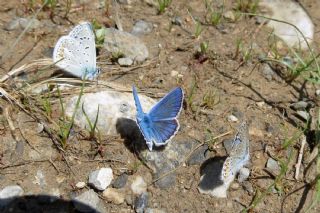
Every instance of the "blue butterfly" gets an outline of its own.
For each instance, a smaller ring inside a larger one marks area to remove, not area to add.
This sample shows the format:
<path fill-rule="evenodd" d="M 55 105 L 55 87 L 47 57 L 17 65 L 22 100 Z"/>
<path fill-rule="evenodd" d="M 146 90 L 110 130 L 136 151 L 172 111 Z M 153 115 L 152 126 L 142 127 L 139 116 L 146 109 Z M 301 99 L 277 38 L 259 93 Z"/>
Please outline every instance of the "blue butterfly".
<path fill-rule="evenodd" d="M 174 137 L 177 132 L 179 128 L 179 123 L 177 118 L 182 108 L 183 100 L 184 97 L 182 89 L 178 87 L 174 89 L 165 96 L 155 105 L 152 108 L 148 113 L 144 113 L 135 87 L 133 85 L 133 95 L 137 111 L 136 120 L 142 134 L 150 151 L 152 151 L 153 145 L 158 146 L 165 145 Z"/>

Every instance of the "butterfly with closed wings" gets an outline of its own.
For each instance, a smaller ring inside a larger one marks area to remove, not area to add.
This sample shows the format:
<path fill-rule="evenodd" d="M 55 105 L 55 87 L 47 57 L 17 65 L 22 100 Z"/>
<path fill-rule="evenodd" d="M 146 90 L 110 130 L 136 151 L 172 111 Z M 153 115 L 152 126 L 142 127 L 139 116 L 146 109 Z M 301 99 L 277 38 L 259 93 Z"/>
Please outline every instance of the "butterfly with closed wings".
<path fill-rule="evenodd" d="M 96 78 L 100 71 L 100 69 L 96 67 L 96 57 L 95 36 L 93 31 L 92 26 L 89 22 L 84 22 L 74 27 L 72 31 L 66 36 L 62 36 L 58 41 L 55 46 L 53 54 L 53 60 L 56 65 L 60 68 L 72 75 L 84 79 L 92 80 Z"/>
<path fill-rule="evenodd" d="M 236 175 L 243 166 L 247 164 L 250 158 L 249 147 L 249 145 L 248 128 L 246 120 L 240 124 L 240 125 L 237 133 L 231 145 L 231 150 L 229 156 L 225 161 L 223 165 L 221 176 L 221 180 L 227 185 L 228 185 L 232 182 Z"/>
<path fill-rule="evenodd" d="M 137 111 L 136 120 L 138 126 L 143 136 L 150 151 L 152 152 L 153 144 L 158 147 L 167 144 L 176 134 L 179 129 L 179 123 L 177 119 L 182 108 L 183 100 L 184 97 L 182 89 L 178 87 L 174 89 L 165 96 L 155 105 L 151 109 L 148 113 L 143 112 L 143 110 L 135 87 L 133 85 L 133 95 Z"/>

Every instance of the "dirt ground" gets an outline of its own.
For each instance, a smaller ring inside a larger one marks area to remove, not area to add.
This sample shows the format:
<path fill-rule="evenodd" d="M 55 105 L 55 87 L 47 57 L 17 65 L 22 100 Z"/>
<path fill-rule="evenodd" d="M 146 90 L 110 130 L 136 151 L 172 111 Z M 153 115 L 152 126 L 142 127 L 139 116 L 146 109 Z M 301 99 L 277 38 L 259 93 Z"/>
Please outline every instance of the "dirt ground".
<path fill-rule="evenodd" d="M 301 100 L 311 101 L 310 114 L 315 116 L 319 102 L 315 92 L 320 87 L 305 81 L 301 76 L 289 82 L 281 75 L 276 74 L 270 81 L 263 74 L 264 64 L 260 59 L 270 54 L 274 43 L 278 44 L 280 54 L 286 55 L 288 51 L 285 45 L 273 41 L 272 30 L 257 23 L 254 17 L 238 16 L 235 21 L 222 18 L 216 26 L 206 23 L 207 11 L 204 1 L 198 0 L 191 1 L 179 0 L 173 1 L 163 14 L 159 14 L 156 6 L 149 5 L 144 1 L 137 0 L 129 4 L 120 4 L 118 13 L 124 30 L 130 32 L 136 20 L 144 20 L 153 24 L 152 32 L 140 37 L 148 48 L 150 65 L 136 69 L 128 73 L 119 75 L 111 75 L 98 56 L 98 63 L 102 68 L 101 79 L 130 87 L 133 83 L 141 90 L 150 93 L 165 93 L 177 85 L 183 87 L 185 94 L 184 108 L 179 119 L 182 128 L 176 137 L 181 140 L 195 139 L 201 142 L 207 141 L 210 136 L 214 137 L 229 131 L 233 133 L 217 139 L 218 145 L 209 144 L 211 156 L 225 156 L 225 151 L 221 143 L 224 139 L 233 137 L 238 123 L 227 121 L 231 113 L 240 119 L 246 118 L 249 122 L 251 158 L 250 177 L 246 183 L 233 184 L 228 193 L 228 198 L 220 199 L 199 193 L 197 188 L 200 180 L 200 165 L 184 166 L 177 170 L 177 180 L 175 185 L 167 189 L 160 189 L 152 184 L 148 186 L 150 208 L 161 209 L 167 212 L 238 212 L 250 206 L 255 198 L 266 192 L 259 203 L 250 212 L 304 212 L 315 198 L 315 191 L 311 181 L 305 176 L 307 165 L 303 165 L 302 174 L 299 180 L 294 179 L 295 165 L 301 143 L 295 138 L 288 149 L 281 147 L 284 143 L 298 134 L 306 123 L 296 116 L 290 105 Z M 100 145 L 85 139 L 80 131 L 74 131 L 67 147 L 64 152 L 58 150 L 46 133 L 37 133 L 38 124 L 13 104 L 10 110 L 10 116 L 15 127 L 21 131 L 26 140 L 19 142 L 7 121 L 6 108 L 11 104 L 0 98 L 0 188 L 14 184 L 20 185 L 27 194 L 53 194 L 58 193 L 61 198 L 67 200 L 80 193 L 85 189 L 75 189 L 75 183 L 87 180 L 88 175 L 92 169 L 107 166 L 112 168 L 116 177 L 125 172 L 131 175 L 141 175 L 148 184 L 152 182 L 152 172 L 140 162 L 136 155 L 126 148 L 119 137 L 105 137 Z M 18 37 L 22 33 L 21 29 L 9 31 L 5 29 L 6 25 L 16 17 L 31 17 L 42 5 L 37 3 L 32 7 L 27 1 L 8 1 L 0 0 L 0 46 L 1 62 L 0 76 L 13 69 L 38 59 L 50 57 L 54 46 L 59 37 L 66 34 L 73 25 L 85 20 L 90 21 L 94 19 L 107 27 L 114 26 L 115 10 L 113 6 L 98 8 L 98 1 L 82 4 L 74 2 L 67 18 L 64 18 L 65 8 L 65 0 L 58 5 L 50 19 L 50 9 L 45 8 L 38 14 L 38 20 L 45 25 L 26 33 L 15 46 Z M 312 47 L 318 50 L 320 16 L 319 12 L 320 2 L 313 0 L 300 1 L 315 24 L 315 37 Z M 289 166 L 283 177 L 277 179 L 276 187 L 266 193 L 268 188 L 278 177 L 265 169 L 267 160 L 271 156 L 284 162 Z M 106 212 L 134 212 L 132 205 L 126 201 L 119 205 L 105 201 L 103 207 Z M 308 158 L 314 146 L 311 133 L 308 131 L 308 143 L 305 149 L 304 159 Z M 35 177 L 39 169 L 45 174 L 46 183 L 43 187 L 36 183 Z M 231 11 L 235 9 L 236 1 L 224 3 L 224 11 Z M 201 34 L 195 37 L 196 26 L 193 17 L 201 21 Z M 208 43 L 208 50 L 202 54 L 196 54 L 202 42 Z M 223 5 L 223 1 L 213 1 L 212 7 L 218 10 Z M 35 154 L 34 146 L 40 152 L 37 160 L 30 160 L 30 156 Z M 172 24 L 174 17 L 181 17 L 182 26 Z M 15 91 L 19 86 L 10 84 L 5 86 L 9 91 Z M 319 212 L 320 205 L 317 205 L 308 212 Z M 249 192 L 243 184 L 252 185 L 253 191 Z M 105 161 L 98 159 L 119 159 L 119 162 Z M 250 51 L 249 57 L 245 58 L 245 51 Z M 241 48 L 237 49 L 238 41 L 242 42 Z M 63 155 L 68 159 L 69 165 L 65 161 Z M 114 67 L 119 67 L 115 62 Z"/>

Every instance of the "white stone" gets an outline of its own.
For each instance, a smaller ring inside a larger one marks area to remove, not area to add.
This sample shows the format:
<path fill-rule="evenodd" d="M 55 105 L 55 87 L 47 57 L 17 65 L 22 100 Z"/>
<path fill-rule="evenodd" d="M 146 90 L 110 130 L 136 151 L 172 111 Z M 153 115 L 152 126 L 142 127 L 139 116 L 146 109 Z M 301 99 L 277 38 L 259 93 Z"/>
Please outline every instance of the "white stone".
<path fill-rule="evenodd" d="M 22 188 L 20 186 L 16 185 L 9 185 L 11 186 L 7 186 L 0 191 L 0 199 L 6 199 L 11 198 L 17 196 L 21 196 L 24 192 Z"/>
<path fill-rule="evenodd" d="M 89 176 L 89 184 L 91 185 L 98 190 L 105 190 L 110 184 L 113 178 L 113 173 L 111 168 L 101 168 L 101 169 L 91 172 Z"/>
<path fill-rule="evenodd" d="M 259 6 L 263 8 L 267 8 L 267 11 L 270 11 L 270 14 L 265 14 L 265 16 L 290 23 L 297 27 L 304 35 L 309 44 L 313 40 L 314 32 L 314 25 L 311 19 L 306 12 L 297 2 L 285 0 L 259 0 Z M 268 20 L 267 26 L 274 29 L 273 33 L 282 39 L 290 46 L 299 47 L 303 49 L 307 49 L 307 45 L 302 36 L 294 27 L 288 24 L 280 22 L 266 19 Z"/>
<path fill-rule="evenodd" d="M 23 190 L 20 186 L 16 185 L 9 185 L 11 186 L 7 186 L 0 191 L 0 207 L 5 206 L 11 202 L 14 198 L 15 197 L 23 195 L 24 191 Z"/>
<path fill-rule="evenodd" d="M 77 188 L 80 189 L 84 188 L 86 185 L 86 183 L 84 182 L 78 182 L 76 185 Z"/>
<path fill-rule="evenodd" d="M 97 128 L 99 129 L 102 134 L 111 135 L 117 135 L 118 133 L 116 126 L 121 124 L 119 120 L 124 119 L 130 119 L 135 122 L 136 113 L 136 109 L 132 93 L 124 92 L 120 92 L 107 90 L 94 93 L 88 93 L 84 94 L 81 98 L 80 104 L 78 109 L 74 120 L 75 124 L 81 128 L 89 128 L 89 125 L 84 114 L 82 110 L 82 105 L 92 124 L 93 124 L 97 115 L 98 105 L 99 107 L 99 115 L 97 124 Z M 139 92 L 139 98 L 141 103 L 144 110 L 147 111 L 157 102 Z M 72 117 L 78 97 L 78 95 L 76 95 L 67 101 L 66 108 L 66 115 L 70 118 Z M 130 128 L 135 128 L 136 126 L 131 125 L 127 125 L 126 131 Z"/>
<path fill-rule="evenodd" d="M 123 190 L 112 188 L 108 188 L 102 192 L 104 193 L 102 194 L 104 198 L 105 198 L 109 201 L 113 203 L 118 205 L 124 203 L 125 199 L 125 194 L 121 191 Z"/>
<path fill-rule="evenodd" d="M 142 194 L 142 193 L 147 191 L 147 184 L 141 176 L 136 176 L 131 185 L 131 189 L 134 194 L 138 195 Z"/>

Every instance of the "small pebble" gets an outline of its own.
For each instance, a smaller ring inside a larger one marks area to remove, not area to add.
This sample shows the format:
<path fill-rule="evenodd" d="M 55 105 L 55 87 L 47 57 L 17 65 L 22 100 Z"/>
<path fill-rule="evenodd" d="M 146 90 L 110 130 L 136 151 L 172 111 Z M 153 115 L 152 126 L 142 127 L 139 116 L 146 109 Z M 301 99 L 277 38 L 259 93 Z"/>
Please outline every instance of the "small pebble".
<path fill-rule="evenodd" d="M 123 188 L 126 184 L 128 179 L 128 175 L 126 173 L 122 173 L 117 179 L 115 179 L 112 185 L 114 188 Z"/>
<path fill-rule="evenodd" d="M 105 190 L 110 184 L 113 178 L 113 173 L 111 168 L 101 168 L 101 169 L 91 172 L 89 176 L 89 184 L 91 185 L 98 190 Z"/>
<path fill-rule="evenodd" d="M 233 115 L 229 115 L 227 119 L 229 122 L 237 122 L 238 120 L 238 118 L 237 117 Z"/>
<path fill-rule="evenodd" d="M 276 175 L 279 174 L 280 170 L 280 166 L 279 166 L 277 161 L 270 157 L 267 162 L 267 163 L 266 167 L 276 174 Z"/>
<path fill-rule="evenodd" d="M 127 66 L 131 66 L 133 64 L 133 60 L 130 58 L 119 58 L 118 61 L 119 65 L 122 66 L 126 67 Z"/>
<path fill-rule="evenodd" d="M 181 17 L 177 16 L 175 16 L 172 20 L 172 24 L 179 26 L 183 26 L 182 25 L 183 22 Z"/>
<path fill-rule="evenodd" d="M 145 208 L 148 206 L 148 199 L 149 197 L 147 192 L 145 192 L 143 193 L 137 197 L 136 198 L 134 203 L 134 207 L 137 213 L 143 213 Z"/>
<path fill-rule="evenodd" d="M 247 168 L 244 167 L 239 170 L 238 181 L 241 183 L 248 179 L 248 178 L 250 174 L 250 170 Z"/>
<path fill-rule="evenodd" d="M 77 188 L 80 189 L 84 188 L 86 185 L 86 183 L 84 182 L 78 182 L 76 185 Z"/>
<path fill-rule="evenodd" d="M 223 16 L 224 18 L 230 21 L 234 22 L 236 19 L 234 14 L 233 11 L 228 11 L 224 13 Z"/>
<path fill-rule="evenodd" d="M 109 201 L 117 205 L 124 203 L 125 199 L 125 196 L 123 192 L 117 189 L 113 188 L 107 188 L 107 189 L 103 191 L 103 197 L 107 199 Z"/>
<path fill-rule="evenodd" d="M 310 119 L 310 116 L 308 112 L 304 111 L 297 111 L 296 113 L 298 116 L 306 121 Z"/>
<path fill-rule="evenodd" d="M 133 193 L 139 195 L 147 191 L 147 184 L 141 176 L 137 176 L 134 180 L 131 185 L 131 189 Z"/>
<path fill-rule="evenodd" d="M 291 107 L 296 110 L 304 110 L 308 107 L 308 103 L 304 101 L 301 101 L 291 104 Z"/>

